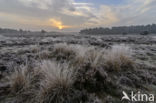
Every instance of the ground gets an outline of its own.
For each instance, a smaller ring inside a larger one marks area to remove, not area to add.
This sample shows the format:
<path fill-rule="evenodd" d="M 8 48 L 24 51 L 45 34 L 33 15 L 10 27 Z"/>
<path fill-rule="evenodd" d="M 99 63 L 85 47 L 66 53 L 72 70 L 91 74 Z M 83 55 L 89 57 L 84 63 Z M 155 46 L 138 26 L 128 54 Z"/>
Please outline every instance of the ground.
<path fill-rule="evenodd" d="M 139 35 L 93 35 L 69 34 L 71 35 L 66 34 L 52 33 L 44 34 L 38 33 L 40 34 L 20 34 L 22 35 L 15 34 L 6 34 L 0 34 L 0 101 L 4 102 L 8 101 L 5 99 L 10 97 L 5 96 L 11 93 L 9 92 L 8 87 L 9 89 L 11 84 L 5 78 L 13 72 L 15 68 L 19 68 L 22 65 L 31 65 L 32 67 L 36 65 L 36 62 L 39 62 L 43 60 L 47 60 L 56 61 L 60 63 L 69 62 L 69 65 L 73 65 L 75 56 L 76 51 L 71 52 L 65 49 L 66 56 L 62 56 L 62 54 L 59 54 L 56 48 L 58 44 L 64 45 L 66 47 L 72 47 L 71 51 L 77 47 L 82 46 L 79 52 L 83 51 L 87 48 L 94 48 L 96 52 L 110 50 L 113 46 L 120 47 L 126 47 L 130 48 L 131 52 L 131 58 L 135 65 L 131 66 L 127 65 L 123 67 L 124 69 L 120 70 L 122 66 L 116 72 L 114 65 L 112 64 L 108 64 L 113 66 L 97 66 L 99 63 L 91 62 L 93 65 L 86 66 L 78 69 L 79 71 L 80 77 L 76 77 L 79 78 L 75 80 L 73 89 L 78 91 L 82 94 L 84 94 L 80 92 L 84 91 L 87 99 L 84 101 L 90 103 L 90 98 L 94 98 L 93 102 L 102 103 L 119 103 L 122 96 L 122 91 L 127 91 L 127 92 L 139 90 L 146 93 L 156 93 L 156 37 L 154 34 L 145 36 Z M 84 79 L 85 77 L 85 83 L 78 79 Z M 76 65 L 72 67 L 76 67 L 80 67 Z M 81 69 L 84 68 L 84 71 Z"/>

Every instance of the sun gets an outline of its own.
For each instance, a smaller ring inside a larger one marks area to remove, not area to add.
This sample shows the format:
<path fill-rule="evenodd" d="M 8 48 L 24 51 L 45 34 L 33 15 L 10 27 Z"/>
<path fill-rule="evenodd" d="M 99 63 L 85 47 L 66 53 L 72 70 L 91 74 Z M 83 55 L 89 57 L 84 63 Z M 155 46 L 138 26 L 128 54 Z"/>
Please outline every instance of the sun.
<path fill-rule="evenodd" d="M 67 28 L 70 28 L 72 26 L 64 25 L 63 25 L 62 21 L 51 18 L 50 20 L 49 18 L 50 24 L 51 25 L 54 27 L 58 28 L 60 30 Z"/>
<path fill-rule="evenodd" d="M 63 28 L 63 26 L 59 26 L 58 29 L 62 30 Z"/>

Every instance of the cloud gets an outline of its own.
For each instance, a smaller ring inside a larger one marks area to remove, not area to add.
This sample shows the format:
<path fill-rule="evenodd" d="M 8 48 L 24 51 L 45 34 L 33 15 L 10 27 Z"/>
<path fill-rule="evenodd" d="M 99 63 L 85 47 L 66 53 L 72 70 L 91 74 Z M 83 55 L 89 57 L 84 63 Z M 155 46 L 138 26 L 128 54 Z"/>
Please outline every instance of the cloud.
<path fill-rule="evenodd" d="M 106 5 L 102 4 L 100 8 L 96 10 L 97 11 L 93 13 L 97 16 L 94 18 L 92 18 L 88 20 L 87 24 L 94 26 L 108 26 L 125 25 L 135 25 L 146 24 L 153 23 L 153 21 L 156 21 L 155 15 L 156 17 L 156 10 L 155 12 L 156 6 L 156 0 L 126 0 L 129 1 L 125 4 L 117 5 Z"/>
<path fill-rule="evenodd" d="M 66 8 L 61 8 L 63 9 L 59 12 L 65 15 L 74 16 L 86 17 L 90 17 L 93 16 L 92 9 L 94 8 L 92 6 L 94 5 L 91 3 L 79 3 L 73 2 L 72 5 L 72 9 Z"/>
<path fill-rule="evenodd" d="M 0 20 L 11 21 L 13 21 L 17 23 L 30 25 L 39 26 L 48 26 L 48 22 L 44 20 L 38 19 L 31 17 L 20 16 L 13 14 L 6 13 L 0 12 Z"/>
<path fill-rule="evenodd" d="M 52 3 L 52 1 L 50 0 L 19 0 L 19 2 L 20 2 L 26 6 L 31 7 L 35 6 L 36 7 L 42 9 L 48 9 L 49 7 Z"/>
<path fill-rule="evenodd" d="M 29 7 L 33 7 L 41 9 L 46 9 L 44 10 L 49 9 L 54 9 L 55 10 L 60 9 L 64 7 L 68 7 L 66 6 L 71 7 L 72 5 L 73 0 L 63 0 L 63 3 L 62 0 L 17 0 L 20 2 L 24 5 Z"/>
<path fill-rule="evenodd" d="M 0 12 L 0 17 L 1 27 L 6 28 L 13 28 L 18 29 L 20 28 L 28 30 L 40 30 L 44 28 L 48 29 L 47 28 L 51 29 L 49 27 L 50 25 L 48 20 L 45 20 L 38 18 L 31 17 L 21 16 L 14 14 L 7 13 L 3 12 Z"/>
<path fill-rule="evenodd" d="M 154 0 L 129 0 L 129 3 L 126 5 L 124 5 L 120 7 L 116 7 L 116 10 L 118 10 L 117 14 L 118 14 L 119 17 L 120 15 L 120 23 L 119 21 L 118 25 L 132 25 L 145 24 L 154 23 L 152 22 L 156 20 L 156 19 L 152 17 L 154 16 L 156 16 L 156 15 L 155 15 L 156 13 L 155 11 L 156 7 L 156 6 L 152 6 L 155 5 L 156 5 L 156 1 Z M 155 13 L 154 15 L 154 11 Z"/>
<path fill-rule="evenodd" d="M 0 13 L 4 13 L 6 14 L 2 16 L 1 15 L 0 20 L 3 26 L 4 25 L 9 26 L 14 24 L 21 25 L 26 25 L 22 27 L 30 26 L 28 27 L 33 27 L 37 26 L 38 28 L 39 29 L 46 28 L 50 30 L 56 30 L 56 28 L 63 28 L 71 30 L 76 29 L 78 30 L 82 28 L 91 27 L 107 26 L 122 25 L 144 24 L 155 22 L 153 21 L 156 21 L 155 15 L 156 17 L 156 10 L 155 12 L 156 6 L 156 0 L 126 0 L 127 2 L 116 5 L 112 4 L 113 5 L 100 4 L 95 6 L 94 4 L 88 1 L 89 2 L 77 2 L 74 0 L 0 0 Z M 48 18 L 52 18 L 51 20 Z"/>
<path fill-rule="evenodd" d="M 96 11 L 94 15 L 96 16 L 91 18 L 85 23 L 91 26 L 95 26 L 93 25 L 97 26 L 110 25 L 119 21 L 119 19 L 116 14 L 113 10 L 114 9 L 109 6 L 103 5 L 98 9 L 94 11 Z"/>
<path fill-rule="evenodd" d="M 74 9 L 72 10 L 67 9 L 69 8 L 63 8 L 61 12 L 62 14 L 72 16 L 78 16 L 85 19 L 84 23 L 80 25 L 77 25 L 78 28 L 78 26 L 80 27 L 97 26 L 110 25 L 119 21 L 119 19 L 116 14 L 110 6 L 104 5 L 100 6 L 100 8 L 95 8 L 92 3 L 73 3 L 73 5 Z"/>

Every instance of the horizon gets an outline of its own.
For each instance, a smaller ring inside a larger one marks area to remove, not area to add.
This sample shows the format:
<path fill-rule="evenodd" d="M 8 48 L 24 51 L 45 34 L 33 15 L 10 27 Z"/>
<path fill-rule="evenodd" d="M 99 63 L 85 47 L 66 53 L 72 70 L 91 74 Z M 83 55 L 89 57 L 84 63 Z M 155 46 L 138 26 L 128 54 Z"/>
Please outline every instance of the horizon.
<path fill-rule="evenodd" d="M 104 1 L 98 0 L 64 0 L 64 2 L 61 1 L 63 0 L 26 0 L 28 1 L 22 0 L 0 0 L 0 17 L 1 27 L 6 28 L 19 29 L 35 31 L 38 31 L 43 29 L 47 31 L 66 32 L 77 32 L 84 28 L 105 27 L 121 26 L 140 25 L 144 25 L 151 24 L 155 23 L 156 19 L 156 10 L 155 12 L 156 6 L 155 8 L 156 1 L 154 0 L 108 0 L 102 0 Z"/>
<path fill-rule="evenodd" d="M 141 26 L 145 26 L 152 25 L 150 26 L 155 25 L 156 25 L 155 23 L 151 23 L 153 24 L 147 24 L 143 25 L 145 24 L 139 25 L 124 25 L 118 26 L 104 27 L 96 27 L 86 28 L 82 28 L 82 29 L 78 31 L 66 31 L 56 30 L 54 31 L 41 29 L 37 30 L 21 29 L 22 28 L 8 28 L 0 27 L 0 29 L 7 29 L 20 31 L 20 30 L 34 32 L 41 32 L 43 30 L 46 32 L 50 32 L 48 33 L 53 32 L 57 32 L 64 33 L 69 32 L 70 33 L 75 32 L 76 33 L 81 32 L 81 30 L 91 29 L 99 28 L 103 28 L 103 29 L 107 28 L 112 29 L 114 27 L 128 27 L 135 26 L 133 27 Z M 59 29 L 59 28 L 58 27 L 58 29 Z"/>

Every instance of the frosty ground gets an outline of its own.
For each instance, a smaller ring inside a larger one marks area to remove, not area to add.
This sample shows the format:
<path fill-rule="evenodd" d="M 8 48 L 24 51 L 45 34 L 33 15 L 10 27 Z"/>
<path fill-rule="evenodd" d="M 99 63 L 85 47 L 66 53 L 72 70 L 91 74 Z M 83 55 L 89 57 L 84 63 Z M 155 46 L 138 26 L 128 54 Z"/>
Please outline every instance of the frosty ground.
<path fill-rule="evenodd" d="M 140 91 L 144 93 L 156 93 L 156 36 L 152 35 L 143 36 L 141 35 L 101 35 L 95 36 L 76 34 L 51 33 L 47 34 L 40 34 L 25 34 L 21 35 L 17 34 L 0 34 L 0 103 L 69 103 L 121 103 L 122 91 L 125 91 L 129 93 L 132 91 Z"/>

